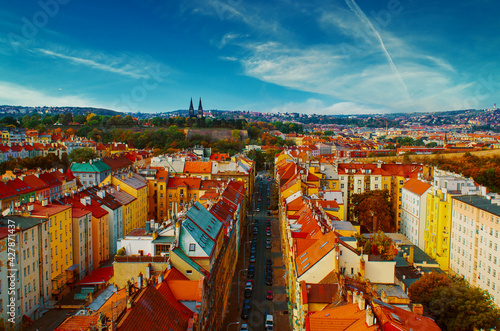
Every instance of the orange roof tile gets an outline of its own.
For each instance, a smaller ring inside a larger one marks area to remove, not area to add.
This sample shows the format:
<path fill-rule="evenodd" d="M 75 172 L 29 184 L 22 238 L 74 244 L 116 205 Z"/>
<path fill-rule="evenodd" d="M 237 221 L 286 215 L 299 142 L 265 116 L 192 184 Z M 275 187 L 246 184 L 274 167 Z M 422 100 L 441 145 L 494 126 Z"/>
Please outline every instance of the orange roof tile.
<path fill-rule="evenodd" d="M 185 164 L 184 169 L 184 173 L 189 174 L 210 173 L 211 173 L 212 167 L 212 162 L 191 161 L 186 161 Z"/>
<path fill-rule="evenodd" d="M 431 186 L 431 185 L 420 181 L 420 180 L 413 178 L 411 178 L 404 184 L 403 188 L 408 190 L 420 196 L 426 192 Z"/>
<path fill-rule="evenodd" d="M 328 253 L 334 248 L 337 238 L 334 232 L 332 231 L 324 235 L 312 245 L 303 253 L 296 257 L 296 262 L 297 274 L 300 276 L 308 270 L 313 266 Z"/>

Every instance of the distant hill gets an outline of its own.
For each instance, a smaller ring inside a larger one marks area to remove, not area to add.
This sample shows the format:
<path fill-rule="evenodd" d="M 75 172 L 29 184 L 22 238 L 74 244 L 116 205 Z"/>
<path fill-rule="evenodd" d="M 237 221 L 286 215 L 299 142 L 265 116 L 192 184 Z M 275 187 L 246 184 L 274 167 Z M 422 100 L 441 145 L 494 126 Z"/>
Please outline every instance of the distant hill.
<path fill-rule="evenodd" d="M 32 107 L 18 106 L 2 105 L 0 108 L 0 117 L 9 116 L 17 117 L 21 117 L 27 115 L 31 115 L 37 113 L 41 115 L 49 114 L 54 115 L 58 114 L 62 114 L 70 112 L 74 115 L 84 115 L 90 112 L 99 115 L 106 116 L 125 115 L 125 113 L 108 109 L 88 107 Z"/>

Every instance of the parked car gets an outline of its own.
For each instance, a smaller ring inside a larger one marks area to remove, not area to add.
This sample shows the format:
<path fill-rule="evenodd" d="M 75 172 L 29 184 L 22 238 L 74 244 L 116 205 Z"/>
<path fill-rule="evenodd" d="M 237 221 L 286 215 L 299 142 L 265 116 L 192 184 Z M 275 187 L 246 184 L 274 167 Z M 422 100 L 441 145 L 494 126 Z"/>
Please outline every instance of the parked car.
<path fill-rule="evenodd" d="M 273 315 L 268 312 L 266 312 L 265 317 L 265 322 L 264 326 L 266 330 L 272 330 L 274 325 L 274 319 Z M 268 328 L 270 327 L 271 329 Z"/>
<path fill-rule="evenodd" d="M 269 274 L 269 272 L 266 276 L 266 285 L 271 286 L 273 285 L 272 274 Z"/>
<path fill-rule="evenodd" d="M 251 263 L 255 263 L 256 260 L 255 255 L 250 255 L 250 261 Z"/>
<path fill-rule="evenodd" d="M 272 259 L 271 258 L 267 258 L 266 263 L 268 265 L 272 265 Z"/>
<path fill-rule="evenodd" d="M 250 306 L 246 307 L 244 307 L 241 314 L 241 318 L 243 319 L 247 319 L 249 318 L 250 310 Z"/>
<path fill-rule="evenodd" d="M 252 293 L 252 290 L 248 289 L 245 289 L 244 293 L 244 297 L 247 298 L 251 297 Z"/>
<path fill-rule="evenodd" d="M 240 331 L 248 331 L 249 329 L 248 330 L 248 325 L 246 324 L 241 324 L 240 329 Z"/>
<path fill-rule="evenodd" d="M 272 247 L 271 243 L 266 243 L 266 249 L 272 249 Z"/>
<path fill-rule="evenodd" d="M 268 290 L 266 295 L 266 299 L 268 300 L 272 300 L 273 298 L 273 294 L 272 290 Z"/>
<path fill-rule="evenodd" d="M 249 278 L 253 278 L 255 274 L 255 269 L 248 269 L 248 276 Z"/>

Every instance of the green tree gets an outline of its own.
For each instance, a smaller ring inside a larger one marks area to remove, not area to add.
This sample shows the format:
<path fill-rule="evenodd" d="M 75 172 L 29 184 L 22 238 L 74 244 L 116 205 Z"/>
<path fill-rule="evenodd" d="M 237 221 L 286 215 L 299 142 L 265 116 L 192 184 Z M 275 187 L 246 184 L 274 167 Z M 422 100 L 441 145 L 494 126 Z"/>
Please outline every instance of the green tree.
<path fill-rule="evenodd" d="M 63 125 L 67 125 L 71 122 L 73 122 L 73 114 L 69 112 L 65 113 L 63 118 L 61 122 Z"/>
<path fill-rule="evenodd" d="M 69 158 L 71 162 L 75 162 L 79 163 L 83 162 L 87 162 L 91 159 L 93 159 L 97 157 L 97 155 L 93 149 L 89 148 L 81 148 L 72 150 L 69 156 Z"/>
<path fill-rule="evenodd" d="M 84 124 L 86 120 L 86 117 L 83 115 L 75 115 L 73 119 L 73 123 L 75 123 Z"/>
<path fill-rule="evenodd" d="M 500 328 L 500 313 L 492 301 L 490 296 L 487 292 L 475 287 L 470 286 L 465 280 L 457 280 L 446 286 L 440 286 L 432 293 L 434 294 L 431 301 L 427 307 L 427 311 L 435 320 L 438 325 L 444 330 L 455 330 L 496 329 Z"/>

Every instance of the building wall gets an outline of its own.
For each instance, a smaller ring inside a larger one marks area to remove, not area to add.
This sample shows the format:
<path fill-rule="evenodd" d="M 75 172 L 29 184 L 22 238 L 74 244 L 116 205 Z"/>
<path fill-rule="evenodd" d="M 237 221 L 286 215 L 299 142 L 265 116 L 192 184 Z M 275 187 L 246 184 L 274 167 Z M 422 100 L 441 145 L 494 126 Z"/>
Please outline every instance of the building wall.
<path fill-rule="evenodd" d="M 175 254 L 175 250 L 170 252 L 170 260 L 173 266 L 183 274 L 190 280 L 193 280 L 198 281 L 204 275 L 200 273 L 190 265 L 187 263 L 185 261 Z M 187 272 L 191 270 L 191 273 Z"/>
<path fill-rule="evenodd" d="M 127 255 L 139 255 L 139 250 L 143 250 L 143 255 L 147 256 L 149 254 L 153 257 L 155 254 L 154 249 L 154 245 L 152 241 L 152 236 L 147 237 L 126 237 L 118 241 L 117 245 L 117 249 L 124 247 Z"/>
<path fill-rule="evenodd" d="M 64 210 L 49 216 L 49 234 L 51 239 L 50 243 L 51 249 L 51 276 L 53 289 L 53 293 L 57 292 L 59 287 L 63 292 L 66 288 L 66 274 L 65 270 L 73 264 L 73 250 L 72 246 L 73 242 L 72 231 L 72 208 L 69 207 Z"/>
<path fill-rule="evenodd" d="M 427 194 L 428 190 L 421 195 L 418 195 L 404 188 L 403 187 L 402 192 L 401 221 L 401 232 L 414 244 L 424 251 L 425 247 L 425 241 L 424 236 L 425 234 Z"/>
<path fill-rule="evenodd" d="M 93 261 L 92 259 L 93 268 L 95 269 L 99 267 L 101 263 L 109 258 L 109 242 L 108 244 L 109 236 L 108 232 L 109 230 L 109 219 L 107 214 L 100 218 L 92 217 L 92 239 Z"/>
<path fill-rule="evenodd" d="M 451 196 L 443 193 L 441 189 L 436 189 L 427 193 L 427 208 L 426 223 L 424 237 L 425 247 L 424 252 L 439 263 L 441 269 L 446 272 L 449 270 L 451 218 Z"/>
<path fill-rule="evenodd" d="M 136 281 L 139 274 L 142 273 L 143 279 L 146 277 L 148 265 L 151 265 L 151 272 L 157 275 L 158 274 L 168 268 L 168 263 L 148 262 L 116 262 L 116 260 L 113 264 L 114 276 L 114 284 L 119 288 L 124 288 L 128 280 L 132 278 Z"/>
<path fill-rule="evenodd" d="M 20 268 L 19 268 L 21 279 L 20 285 L 21 299 L 21 314 L 29 317 L 35 319 L 35 313 L 40 303 L 39 299 L 40 283 L 39 264 L 40 260 L 39 251 L 39 242 L 41 233 L 39 225 L 21 231 L 20 236 Z"/>
<path fill-rule="evenodd" d="M 489 212 L 481 207 L 477 207 L 460 201 L 453 197 L 452 202 L 451 238 L 450 259 L 450 272 L 454 274 L 463 275 L 466 280 L 473 285 L 489 292 L 495 304 L 500 306 L 500 295 L 498 291 L 500 284 L 500 257 L 498 251 L 500 224 L 500 216 Z"/>
<path fill-rule="evenodd" d="M 82 279 L 93 270 L 92 265 L 92 238 L 91 234 L 92 230 L 92 216 L 90 212 L 78 218 L 73 217 L 72 224 L 73 222 L 73 254 L 74 264 L 79 264 L 79 278 Z"/>

